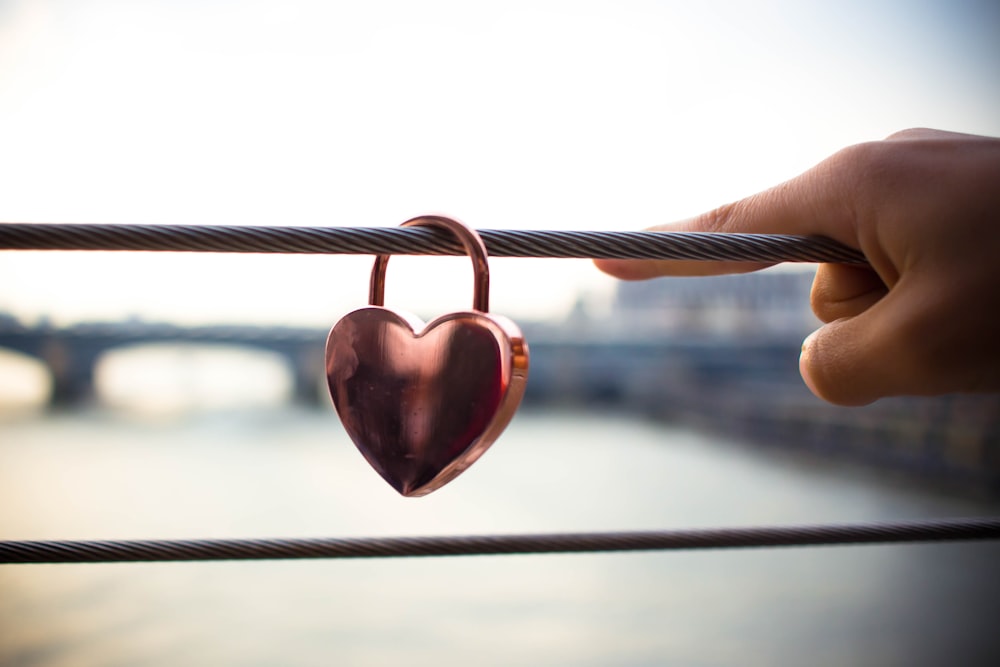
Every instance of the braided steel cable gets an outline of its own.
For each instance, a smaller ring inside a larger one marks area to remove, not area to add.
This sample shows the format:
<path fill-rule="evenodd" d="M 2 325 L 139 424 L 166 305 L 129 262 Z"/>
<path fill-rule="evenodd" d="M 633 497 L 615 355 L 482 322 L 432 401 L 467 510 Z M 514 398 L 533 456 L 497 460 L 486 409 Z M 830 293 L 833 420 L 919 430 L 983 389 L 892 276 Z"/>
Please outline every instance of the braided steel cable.
<path fill-rule="evenodd" d="M 0 541 L 0 563 L 52 563 L 343 558 L 593 552 L 762 547 L 1000 539 L 1000 519 L 959 519 L 955 520 L 883 524 L 834 525 L 643 532 L 405 538 L 91 541 Z M 114 250 L 260 253 L 463 255 L 463 247 L 445 232 L 431 228 L 353 228 L 42 224 L 0 223 L 0 250 Z M 866 263 L 862 253 L 826 238 L 774 235 L 647 232 L 612 232 L 480 230 L 491 256 L 509 257 L 677 259 L 771 262 L 805 262 Z"/>
<path fill-rule="evenodd" d="M 356 538 L 184 540 L 95 541 L 0 541 L 0 564 L 247 560 L 485 555 L 713 549 L 762 547 L 879 544 L 906 542 L 932 542 L 1000 539 L 1000 517 L 888 523 L 630 532 L 478 536 Z"/>
<path fill-rule="evenodd" d="M 425 227 L 399 228 L 142 225 L 0 223 L 0 250 L 101 250 L 261 253 L 463 255 L 463 247 L 446 231 Z M 823 262 L 853 264 L 866 264 L 863 254 L 828 238 L 784 235 L 702 233 L 694 232 L 610 232 L 512 230 L 478 230 L 491 256 L 501 257 L 676 259 L 769 262 Z"/>

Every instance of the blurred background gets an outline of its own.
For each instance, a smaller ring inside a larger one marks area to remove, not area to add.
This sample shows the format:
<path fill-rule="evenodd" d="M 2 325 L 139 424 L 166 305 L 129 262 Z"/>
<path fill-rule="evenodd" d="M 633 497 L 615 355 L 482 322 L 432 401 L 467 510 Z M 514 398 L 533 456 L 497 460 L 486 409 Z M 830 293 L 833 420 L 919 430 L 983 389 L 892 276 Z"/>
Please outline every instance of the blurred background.
<path fill-rule="evenodd" d="M 526 404 L 497 444 L 472 470 L 426 499 L 400 499 L 360 458 L 341 428 L 323 388 L 321 350 L 327 328 L 366 300 L 371 257 L 0 251 L 0 539 L 346 536 L 656 529 L 995 515 L 1000 509 L 1000 400 L 993 396 L 884 400 L 862 409 L 831 408 L 811 396 L 797 376 L 798 345 L 817 324 L 807 306 L 812 267 L 780 267 L 755 275 L 617 284 L 583 260 L 493 259 L 491 306 L 522 325 L 533 354 Z M 478 228 L 630 230 L 693 215 L 794 176 L 844 146 L 917 125 L 1000 136 L 1000 6 L 991 1 L 743 2 L 147 2 L 0 0 L 0 222 L 392 226 L 421 213 L 443 212 Z M 885 665 L 994 664 L 999 654 L 1000 548 L 989 543 L 700 553 L 507 557 L 349 562 L 0 567 L 0 665 L 174 665 L 178 664 Z M 428 318 L 472 303 L 468 259 L 394 258 L 387 279 L 387 304 Z"/>

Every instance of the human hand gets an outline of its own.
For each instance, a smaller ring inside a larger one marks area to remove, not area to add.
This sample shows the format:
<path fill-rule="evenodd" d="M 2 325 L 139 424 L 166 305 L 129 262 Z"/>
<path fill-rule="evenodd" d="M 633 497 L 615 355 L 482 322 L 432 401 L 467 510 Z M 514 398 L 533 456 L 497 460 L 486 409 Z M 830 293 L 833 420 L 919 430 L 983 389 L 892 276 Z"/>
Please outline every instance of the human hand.
<path fill-rule="evenodd" d="M 826 324 L 805 339 L 799 368 L 806 385 L 819 397 L 840 405 L 863 405 L 885 396 L 1000 391 L 1000 139 L 917 128 L 893 134 L 885 140 L 847 147 L 796 178 L 766 191 L 685 221 L 650 228 L 665 231 L 822 235 L 863 251 L 871 267 L 827 264 L 819 265 L 811 292 L 811 309 Z M 664 260 L 594 260 L 599 269 L 617 277 L 632 280 L 671 275 L 701 275 L 744 272 L 764 268 L 766 264 Z"/>

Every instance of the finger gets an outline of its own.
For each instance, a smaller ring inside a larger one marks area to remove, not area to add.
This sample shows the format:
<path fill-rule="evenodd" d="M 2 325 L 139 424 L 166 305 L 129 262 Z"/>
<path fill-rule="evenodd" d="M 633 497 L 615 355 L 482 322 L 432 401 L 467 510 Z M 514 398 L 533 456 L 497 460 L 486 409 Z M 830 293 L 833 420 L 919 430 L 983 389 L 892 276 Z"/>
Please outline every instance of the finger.
<path fill-rule="evenodd" d="M 703 276 L 751 272 L 769 267 L 773 263 L 764 263 L 740 261 L 664 260 L 593 259 L 595 266 L 602 271 L 616 278 L 627 280 L 642 280 L 665 276 Z"/>
<path fill-rule="evenodd" d="M 852 205 L 853 181 L 856 177 L 850 165 L 857 159 L 857 151 L 847 148 L 796 178 L 763 192 L 684 221 L 651 227 L 649 231 L 686 231 L 720 233 L 788 234 L 797 235 L 824 235 L 854 247 L 859 247 L 853 223 L 855 217 Z M 747 272 L 763 268 L 769 264 L 722 261 L 652 260 L 607 260 L 594 260 L 598 268 L 616 277 L 627 279 L 642 279 L 667 275 L 706 275 Z"/>
<path fill-rule="evenodd" d="M 818 267 L 811 290 L 810 300 L 813 311 L 822 322 L 831 322 L 838 319 L 857 316 L 886 296 L 888 288 L 879 276 L 871 268 L 848 265 L 822 264 Z"/>
<path fill-rule="evenodd" d="M 948 362 L 940 357 L 941 341 L 930 337 L 933 330 L 928 321 L 927 309 L 924 300 L 900 296 L 901 290 L 892 293 L 857 315 L 834 320 L 820 328 L 804 341 L 800 358 L 800 371 L 804 381 L 814 394 L 834 404 L 854 406 L 867 404 L 882 397 L 906 394 L 917 395 L 944 393 L 953 389 L 954 378 L 947 372 Z"/>
<path fill-rule="evenodd" d="M 805 340 L 799 360 L 800 373 L 806 385 L 818 397 L 836 405 L 853 406 L 865 405 L 885 396 L 891 395 L 897 383 L 889 381 L 898 375 L 901 369 L 897 363 L 892 362 L 891 352 L 872 345 L 873 341 L 866 334 L 870 332 L 861 321 L 863 316 L 833 321 L 820 328 Z"/>

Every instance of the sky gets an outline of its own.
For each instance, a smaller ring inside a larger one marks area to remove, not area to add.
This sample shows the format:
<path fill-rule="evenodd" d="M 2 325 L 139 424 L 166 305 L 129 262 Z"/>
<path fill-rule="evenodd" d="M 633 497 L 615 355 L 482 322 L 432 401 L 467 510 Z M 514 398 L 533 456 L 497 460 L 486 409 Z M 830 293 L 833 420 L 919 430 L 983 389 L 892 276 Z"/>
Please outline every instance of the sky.
<path fill-rule="evenodd" d="M 959 0 L 796 2 L 551 2 L 339 2 L 0 0 L 0 221 L 263 225 L 392 226 L 422 213 L 449 214 L 476 228 L 630 230 L 693 215 L 789 179 L 844 146 L 917 125 L 1000 136 L 1000 3 Z M 43 316 L 60 323 L 134 316 L 187 323 L 219 322 L 330 325 L 342 314 L 366 303 L 371 257 L 62 252 L 0 252 L 0 310 L 29 321 Z M 559 317 L 582 295 L 599 309 L 616 284 L 584 260 L 492 259 L 492 310 L 516 318 Z M 467 259 L 394 258 L 387 279 L 387 304 L 429 316 L 471 306 L 471 272 Z"/>

